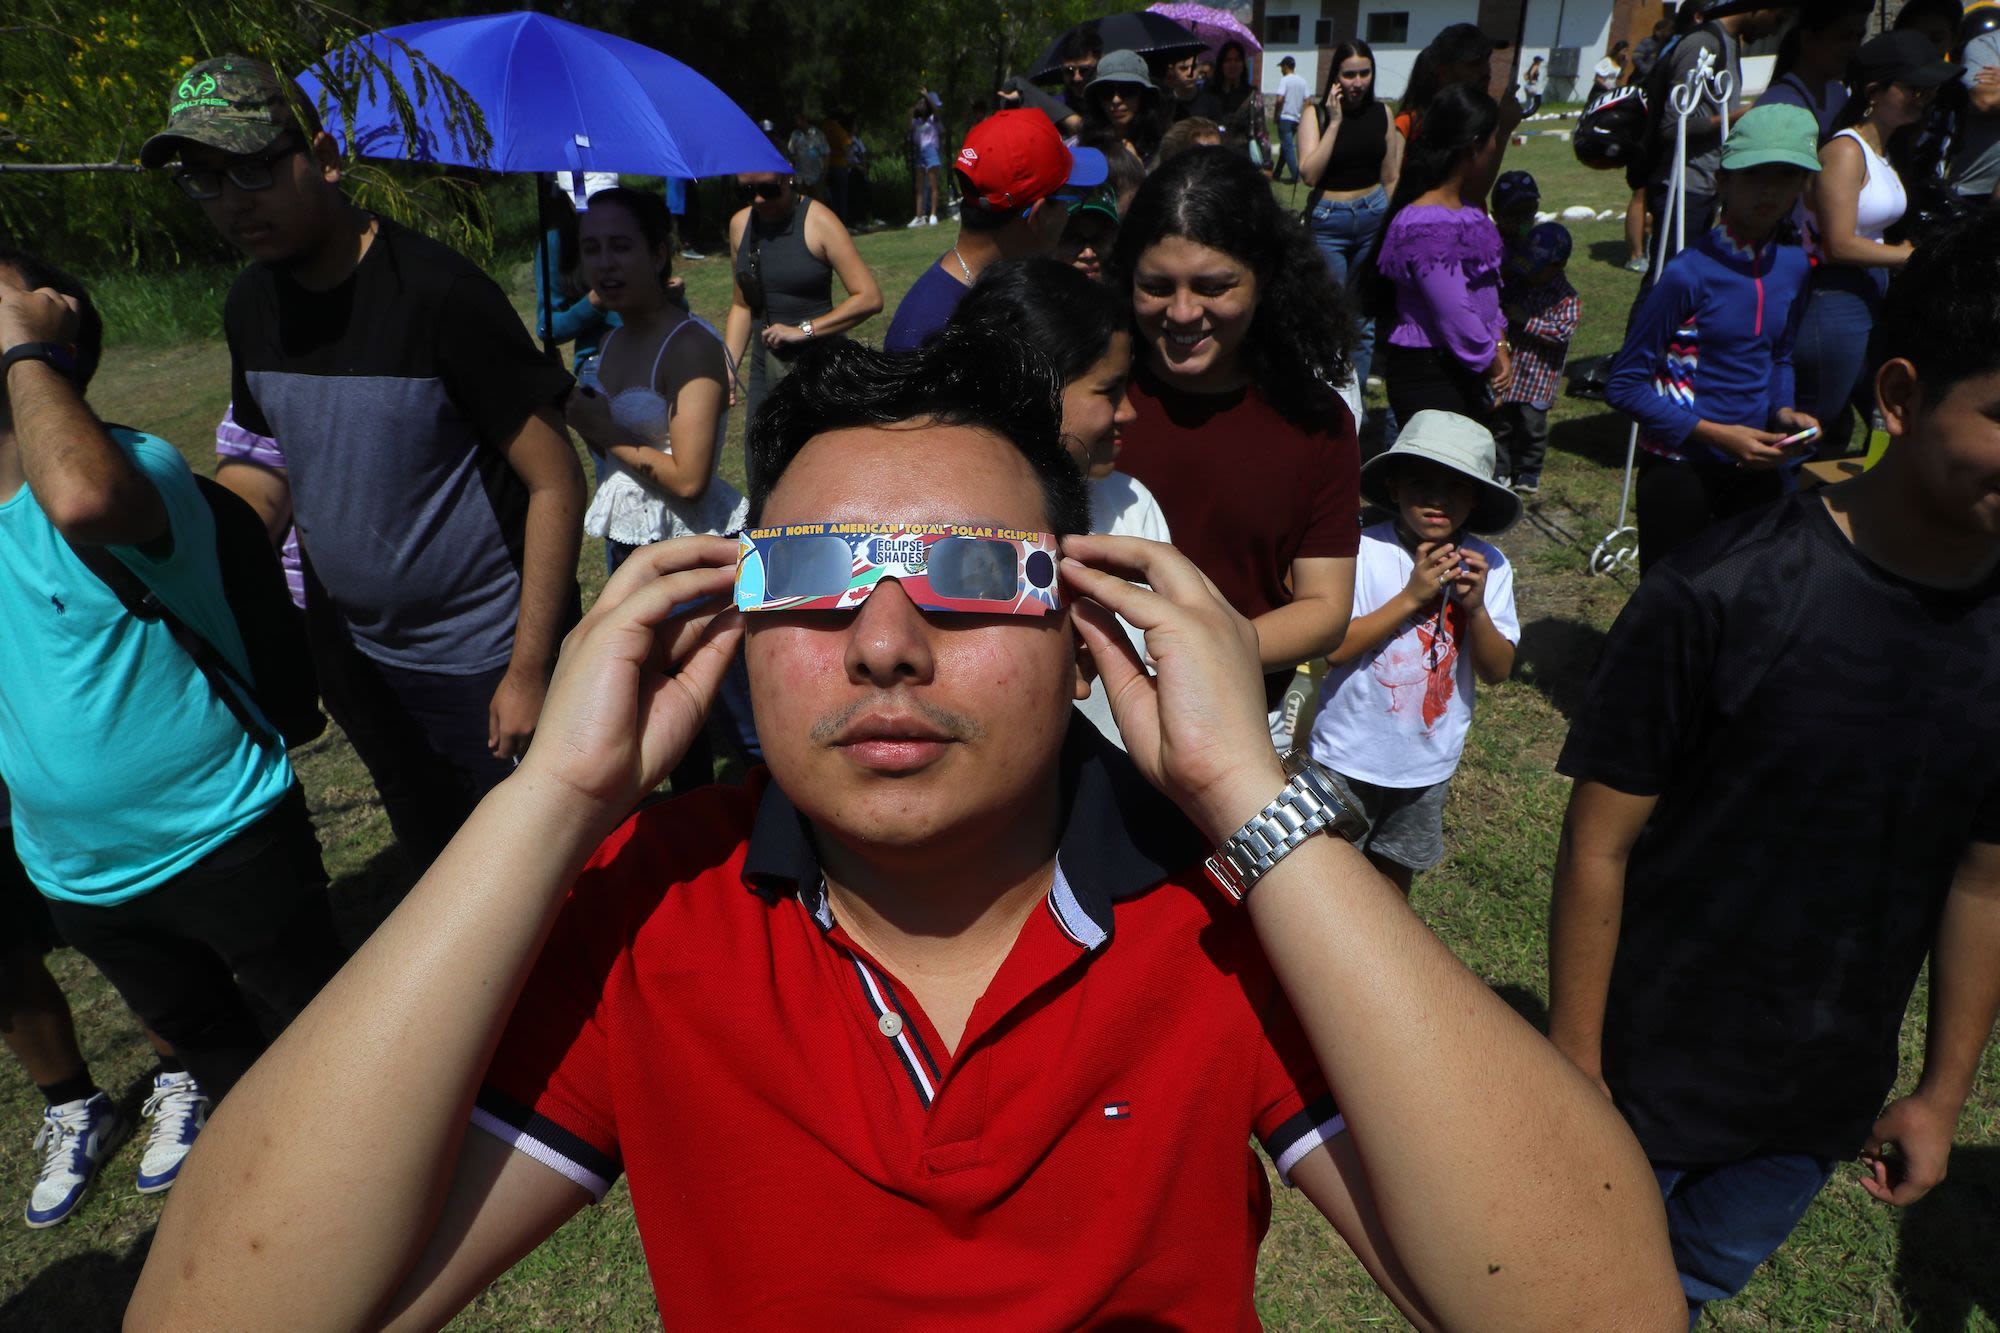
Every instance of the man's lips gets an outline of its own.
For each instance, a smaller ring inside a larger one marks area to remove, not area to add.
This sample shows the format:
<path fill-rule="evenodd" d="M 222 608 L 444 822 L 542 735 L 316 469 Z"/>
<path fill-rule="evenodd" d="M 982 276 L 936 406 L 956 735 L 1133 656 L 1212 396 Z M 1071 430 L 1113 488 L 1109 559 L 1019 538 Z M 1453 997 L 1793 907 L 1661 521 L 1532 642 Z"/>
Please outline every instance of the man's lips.
<path fill-rule="evenodd" d="M 853 719 L 837 732 L 830 744 L 863 767 L 886 773 L 905 773 L 917 771 L 936 761 L 958 738 L 944 729 L 917 716 L 898 714 L 869 714 Z"/>

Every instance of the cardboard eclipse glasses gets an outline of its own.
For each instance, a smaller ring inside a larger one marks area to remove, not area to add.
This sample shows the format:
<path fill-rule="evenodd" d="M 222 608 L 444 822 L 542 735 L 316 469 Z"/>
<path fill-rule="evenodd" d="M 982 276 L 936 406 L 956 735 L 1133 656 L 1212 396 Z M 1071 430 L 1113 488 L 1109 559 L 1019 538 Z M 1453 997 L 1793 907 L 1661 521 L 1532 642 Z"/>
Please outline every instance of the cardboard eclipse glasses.
<path fill-rule="evenodd" d="M 734 603 L 739 612 L 856 610 L 882 579 L 893 578 L 917 607 L 926 611 L 1041 616 L 1062 606 L 1058 583 L 1059 540 L 1049 533 L 947 524 L 803 523 L 747 531 L 739 537 Z"/>

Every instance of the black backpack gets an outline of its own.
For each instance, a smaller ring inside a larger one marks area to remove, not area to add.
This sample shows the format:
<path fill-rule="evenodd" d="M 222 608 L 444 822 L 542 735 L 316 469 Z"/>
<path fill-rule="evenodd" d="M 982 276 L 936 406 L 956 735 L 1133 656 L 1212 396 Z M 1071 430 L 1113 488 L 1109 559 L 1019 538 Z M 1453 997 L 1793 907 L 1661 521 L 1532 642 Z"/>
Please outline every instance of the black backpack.
<path fill-rule="evenodd" d="M 1702 36 L 1715 45 L 1718 61 L 1724 53 L 1720 31 L 1705 24 L 1667 44 L 1640 82 L 1616 89 L 1585 109 L 1572 136 L 1573 151 L 1581 164 L 1596 169 L 1622 168 L 1649 175 L 1656 167 L 1661 154 L 1671 152 L 1660 133 L 1671 95 L 1674 73 L 1673 53 L 1683 43 Z"/>
<path fill-rule="evenodd" d="M 323 733 L 327 722 L 319 707 L 317 679 L 307 641 L 304 617 L 290 597 L 284 575 L 263 521 L 244 499 L 209 479 L 196 476 L 196 483 L 214 518 L 216 548 L 224 594 L 244 646 L 252 677 L 246 680 L 224 654 L 174 614 L 136 573 L 104 547 L 71 545 L 80 560 L 111 590 L 128 612 L 140 620 L 161 622 L 186 652 L 239 723 L 260 742 L 276 742 L 282 749 L 305 744 Z"/>

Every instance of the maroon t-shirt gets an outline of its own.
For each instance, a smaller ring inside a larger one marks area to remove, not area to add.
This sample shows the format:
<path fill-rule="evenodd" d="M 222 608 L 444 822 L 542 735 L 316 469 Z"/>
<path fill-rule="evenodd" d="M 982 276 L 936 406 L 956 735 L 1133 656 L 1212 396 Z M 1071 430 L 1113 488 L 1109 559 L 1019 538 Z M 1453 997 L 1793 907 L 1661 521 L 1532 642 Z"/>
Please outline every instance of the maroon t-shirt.
<path fill-rule="evenodd" d="M 1359 541 L 1358 440 L 1352 416 L 1343 405 L 1323 430 L 1306 431 L 1283 417 L 1254 387 L 1223 394 L 1192 394 L 1173 389 L 1141 370 L 1132 383 L 1129 397 L 1139 417 L 1124 430 L 1118 466 L 1150 488 L 1164 512 L 1175 546 L 1189 556 L 1242 615 L 1253 618 L 1291 602 L 1290 568 L 1297 559 L 1355 557 Z M 1292 673 L 1287 671 L 1266 678 L 1273 707 Z"/>

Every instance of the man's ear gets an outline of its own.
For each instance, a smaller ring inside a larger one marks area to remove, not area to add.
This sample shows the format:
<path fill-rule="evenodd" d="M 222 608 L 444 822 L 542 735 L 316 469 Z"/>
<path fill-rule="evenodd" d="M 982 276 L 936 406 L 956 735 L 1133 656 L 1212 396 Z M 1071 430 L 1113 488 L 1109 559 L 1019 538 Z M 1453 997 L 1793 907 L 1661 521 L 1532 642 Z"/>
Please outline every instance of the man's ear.
<path fill-rule="evenodd" d="M 1916 368 L 1908 359 L 1892 357 L 1879 368 L 1876 379 L 1876 393 L 1886 429 L 1892 438 L 1901 438 L 1913 432 L 1915 419 L 1923 404 L 1922 385 Z"/>
<path fill-rule="evenodd" d="M 314 134 L 309 143 L 309 151 L 325 180 L 330 184 L 337 184 L 342 176 L 342 157 L 337 142 L 329 132 L 322 130 Z"/>

